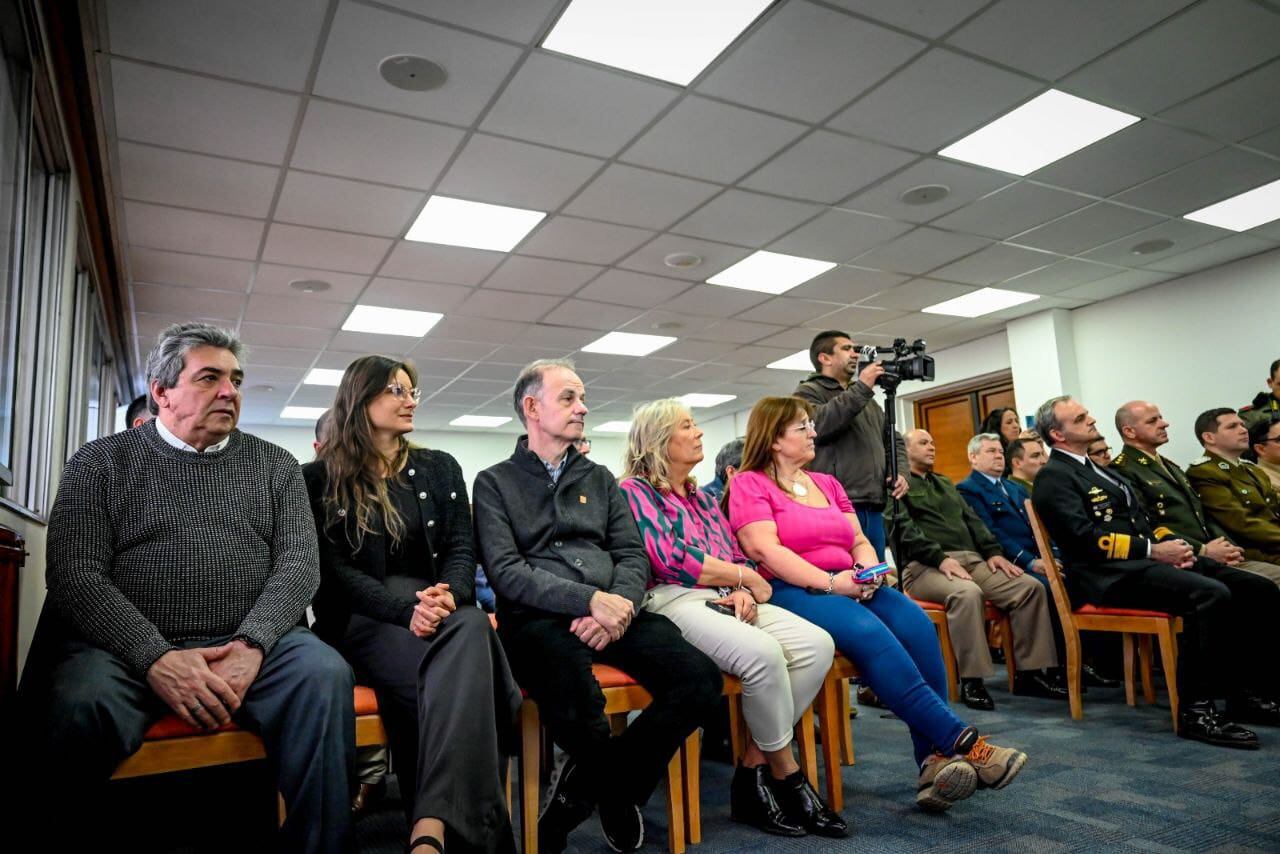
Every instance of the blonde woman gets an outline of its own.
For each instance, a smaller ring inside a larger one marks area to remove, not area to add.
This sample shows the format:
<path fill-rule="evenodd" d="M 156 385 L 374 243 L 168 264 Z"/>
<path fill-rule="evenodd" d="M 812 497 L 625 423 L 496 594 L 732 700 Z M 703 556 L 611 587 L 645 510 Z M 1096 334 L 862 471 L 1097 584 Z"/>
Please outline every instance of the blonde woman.
<path fill-rule="evenodd" d="M 690 472 L 703 458 L 702 433 L 687 407 L 674 398 L 638 406 L 634 414 L 625 459 L 625 477 L 620 483 L 638 524 L 653 571 L 642 607 L 671 619 L 689 642 L 743 682 L 743 709 L 753 739 L 731 785 L 731 817 L 775 835 L 798 836 L 810 833 L 831 837 L 847 836 L 847 823 L 825 805 L 801 773 L 791 750 L 793 728 L 818 691 L 833 658 L 833 642 L 826 632 L 787 611 L 766 604 L 772 589 L 741 553 L 715 500 L 698 490 Z"/>

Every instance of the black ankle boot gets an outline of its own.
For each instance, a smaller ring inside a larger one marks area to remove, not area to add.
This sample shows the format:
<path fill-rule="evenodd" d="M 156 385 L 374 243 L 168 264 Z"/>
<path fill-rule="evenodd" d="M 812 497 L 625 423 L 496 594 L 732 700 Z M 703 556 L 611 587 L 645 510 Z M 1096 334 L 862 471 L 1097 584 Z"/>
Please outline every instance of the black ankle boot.
<path fill-rule="evenodd" d="M 732 781 L 730 803 L 732 820 L 752 826 L 767 833 L 780 836 L 799 837 L 807 835 L 805 829 L 787 820 L 769 788 L 765 785 L 764 776 L 767 772 L 765 766 L 750 768 L 741 765 L 735 771 Z"/>
<path fill-rule="evenodd" d="M 845 838 L 848 834 L 848 827 L 843 818 L 828 807 L 814 790 L 801 771 L 797 771 L 780 781 L 766 774 L 767 783 L 789 823 L 802 826 L 809 833 L 832 838 Z"/>

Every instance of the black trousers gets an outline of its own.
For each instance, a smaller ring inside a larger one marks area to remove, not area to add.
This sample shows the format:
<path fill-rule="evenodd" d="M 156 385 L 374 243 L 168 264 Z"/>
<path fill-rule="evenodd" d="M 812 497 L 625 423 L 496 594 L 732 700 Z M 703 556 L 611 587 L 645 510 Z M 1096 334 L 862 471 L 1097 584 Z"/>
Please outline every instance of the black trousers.
<path fill-rule="evenodd" d="M 1178 685 L 1183 702 L 1232 697 L 1249 690 L 1264 697 L 1276 697 L 1280 686 L 1279 671 L 1272 638 L 1274 616 L 1280 608 L 1280 589 L 1269 579 L 1204 558 L 1197 558 L 1193 567 L 1183 570 L 1156 561 L 1141 561 L 1143 568 L 1130 572 L 1110 586 L 1096 604 L 1107 606 L 1159 610 L 1183 617 L 1184 628 L 1179 640 Z"/>
<path fill-rule="evenodd" d="M 623 637 L 595 653 L 568 630 L 573 618 L 556 614 L 503 620 L 498 628 L 517 680 L 539 707 L 540 716 L 554 741 L 578 763 L 580 782 L 572 794 L 586 800 L 645 804 L 662 778 L 667 764 L 685 738 L 717 709 L 723 686 L 721 672 L 713 661 L 686 641 L 669 619 L 646 611 L 638 612 Z M 590 669 L 593 661 L 615 666 L 632 676 L 652 695 L 653 701 L 621 735 L 613 738 L 604 713 L 604 696 Z"/>
<path fill-rule="evenodd" d="M 355 671 L 358 682 L 374 689 L 387 733 L 394 767 L 399 778 L 408 824 L 422 818 L 439 818 L 446 824 L 446 849 L 514 853 L 515 843 L 505 798 L 506 775 L 515 742 L 515 727 L 521 696 L 487 615 L 477 607 L 463 606 L 444 620 L 435 634 L 422 640 L 404 627 L 352 615 L 340 647 Z"/>

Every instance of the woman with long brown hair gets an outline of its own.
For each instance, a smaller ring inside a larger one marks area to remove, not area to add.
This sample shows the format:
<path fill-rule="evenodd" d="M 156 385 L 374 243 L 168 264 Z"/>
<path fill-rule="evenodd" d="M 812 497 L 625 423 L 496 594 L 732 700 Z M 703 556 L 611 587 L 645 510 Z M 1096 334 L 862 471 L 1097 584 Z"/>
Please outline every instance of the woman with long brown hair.
<path fill-rule="evenodd" d="M 365 356 L 349 365 L 340 383 L 315 460 L 303 468 L 319 533 L 322 580 L 314 605 L 317 633 L 337 647 L 352 666 L 358 682 L 376 690 L 410 830 L 410 848 L 514 852 L 514 840 L 505 802 L 505 774 L 520 695 L 486 614 L 474 606 L 475 553 L 467 491 L 459 464 L 445 452 L 411 446 L 407 439 L 420 398 L 414 366 L 382 356 Z"/>
<path fill-rule="evenodd" d="M 1019 751 L 990 745 L 952 711 L 945 701 L 946 677 L 936 633 L 926 615 L 909 599 L 863 572 L 877 565 L 876 552 L 862 534 L 857 518 L 839 481 L 829 475 L 803 470 L 814 457 L 815 428 L 809 403 L 794 397 L 766 397 L 755 403 L 748 420 L 742 464 L 727 490 L 730 523 L 745 553 L 773 585 L 772 601 L 831 633 L 837 649 L 856 664 L 864 681 L 889 709 L 909 725 L 918 773 L 917 803 L 926 810 L 939 811 L 972 794 L 976 788 L 1004 788 L 1018 772 L 1027 758 Z"/>

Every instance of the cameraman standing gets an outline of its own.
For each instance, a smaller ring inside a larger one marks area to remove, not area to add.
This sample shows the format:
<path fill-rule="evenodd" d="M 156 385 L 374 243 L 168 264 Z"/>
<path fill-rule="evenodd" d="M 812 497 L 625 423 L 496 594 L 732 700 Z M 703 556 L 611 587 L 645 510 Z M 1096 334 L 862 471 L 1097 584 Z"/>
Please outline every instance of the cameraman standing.
<path fill-rule="evenodd" d="M 876 380 L 885 372 L 880 362 L 870 362 L 858 372 L 859 350 L 846 333 L 834 329 L 818 333 L 811 343 L 810 358 L 816 371 L 798 386 L 793 395 L 812 403 L 815 409 L 816 455 L 809 469 L 832 475 L 840 481 L 853 505 L 864 534 L 873 545 L 880 560 L 884 560 L 885 545 L 884 510 L 887 499 L 885 413 L 874 397 Z M 908 468 L 902 437 L 895 433 L 893 440 L 899 471 L 905 473 Z M 892 488 L 893 497 L 901 497 L 909 490 L 905 474 L 900 474 Z"/>

